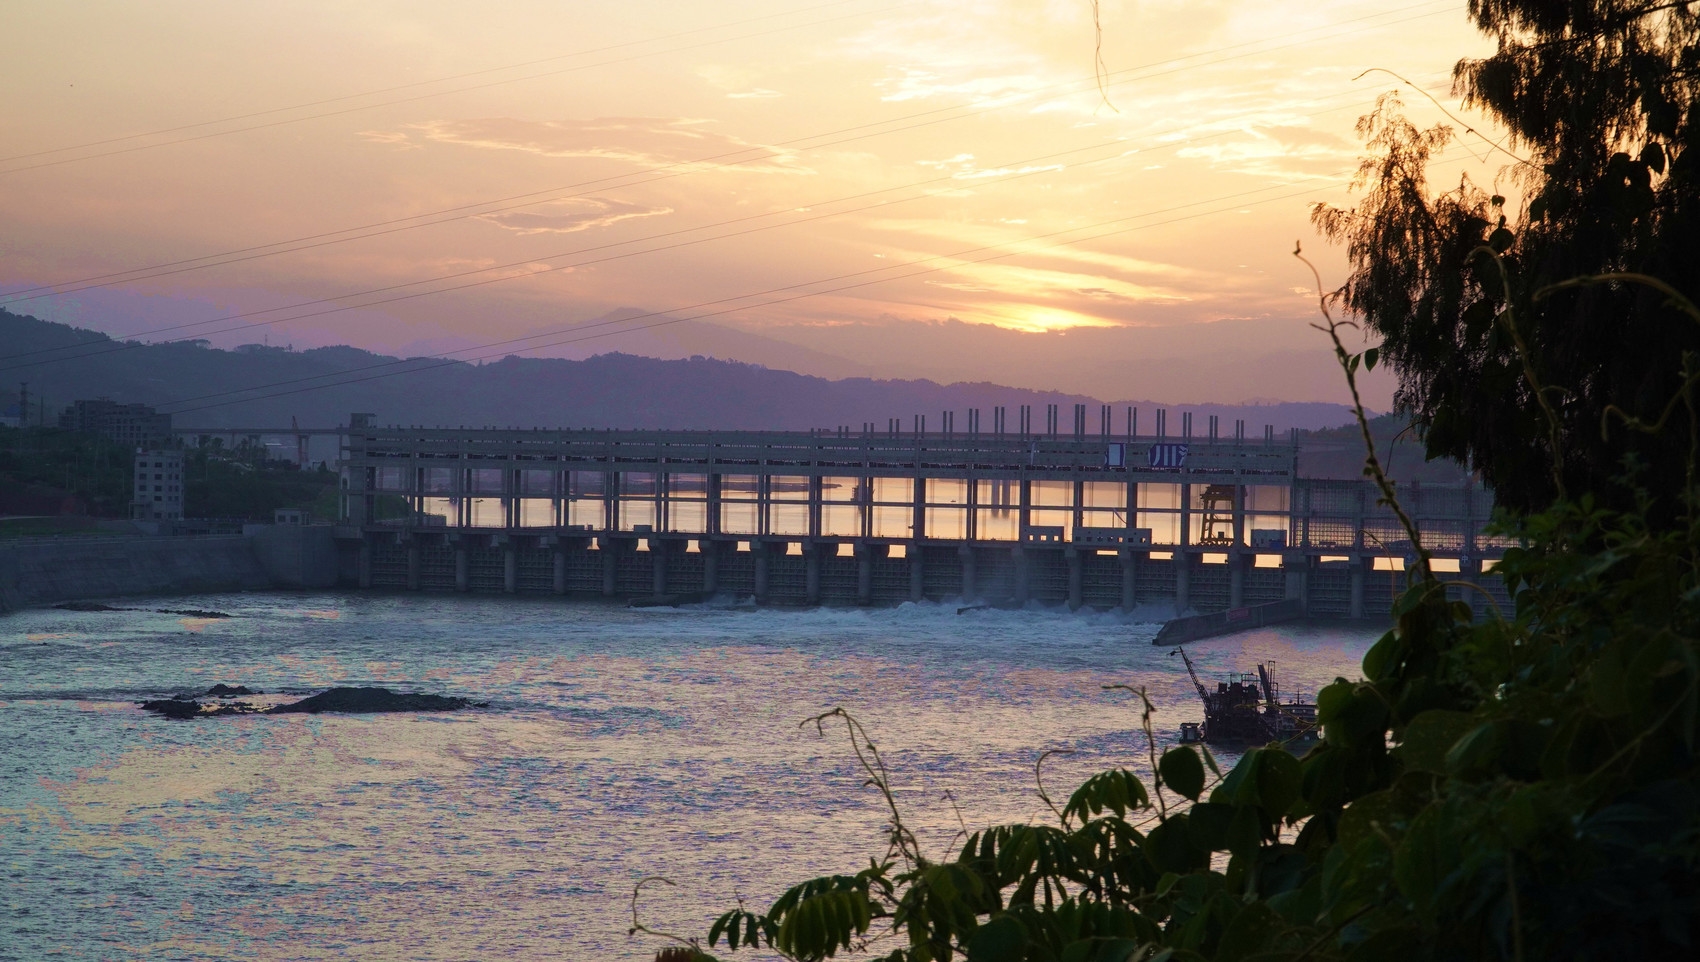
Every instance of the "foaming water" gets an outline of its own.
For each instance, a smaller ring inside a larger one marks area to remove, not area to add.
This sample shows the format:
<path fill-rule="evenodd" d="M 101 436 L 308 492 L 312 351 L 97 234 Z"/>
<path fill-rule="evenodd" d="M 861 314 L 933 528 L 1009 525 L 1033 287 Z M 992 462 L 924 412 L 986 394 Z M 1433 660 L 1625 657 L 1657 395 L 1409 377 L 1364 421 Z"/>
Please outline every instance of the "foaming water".
<path fill-rule="evenodd" d="M 959 832 L 953 803 L 970 826 L 1041 818 L 1032 765 L 1045 749 L 1072 750 L 1045 762 L 1045 781 L 1054 796 L 1107 766 L 1147 769 L 1147 747 L 1131 697 L 1104 684 L 1145 686 L 1157 708 L 1158 747 L 1202 711 L 1180 661 L 1150 644 L 1158 626 L 1092 612 L 970 610 L 934 603 L 867 610 L 772 610 L 713 603 L 677 610 L 507 599 L 251 594 L 173 598 L 158 607 L 225 610 L 232 619 L 205 619 L 145 612 L 28 611 L 0 620 L 0 861 L 8 873 L 0 904 L 0 957 L 247 959 L 650 959 L 657 945 L 627 936 L 632 885 L 655 874 L 676 884 L 646 886 L 642 919 L 655 928 L 694 934 L 741 896 L 759 908 L 792 881 L 858 867 L 882 851 L 884 812 L 854 766 L 841 725 L 822 734 L 799 722 L 840 705 L 862 720 L 891 767 L 904 814 L 928 850 L 943 856 Z M 222 682 L 303 694 L 332 685 L 377 684 L 488 700 L 488 710 L 435 715 L 225 717 L 184 724 L 142 714 L 134 702 Z M 1312 692 L 1338 675 L 1355 676 L 1371 631 L 1277 627 L 1188 647 L 1207 682 L 1272 659 L 1285 691 Z"/>

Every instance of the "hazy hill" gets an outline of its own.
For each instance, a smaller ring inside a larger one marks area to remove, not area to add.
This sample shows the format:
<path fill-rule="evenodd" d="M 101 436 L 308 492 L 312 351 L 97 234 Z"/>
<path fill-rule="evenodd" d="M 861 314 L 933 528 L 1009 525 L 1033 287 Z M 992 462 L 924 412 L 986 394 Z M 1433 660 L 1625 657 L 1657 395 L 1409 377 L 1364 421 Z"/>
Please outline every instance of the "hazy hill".
<path fill-rule="evenodd" d="M 966 409 L 979 408 L 988 430 L 993 406 L 1007 406 L 1012 428 L 1019 404 L 1033 405 L 1035 425 L 1042 425 L 1045 404 L 1060 404 L 1062 430 L 1069 430 L 1073 403 L 1089 404 L 1089 430 L 1097 431 L 1099 399 L 1067 393 L 1034 391 L 983 383 L 940 384 L 926 380 L 830 379 L 713 358 L 665 360 L 611 353 L 580 360 L 509 357 L 483 366 L 422 358 L 397 359 L 345 346 L 298 351 L 250 345 L 229 352 L 187 342 L 156 344 L 116 341 L 103 334 L 0 311 L 0 406 L 15 396 L 20 381 L 55 410 L 75 399 L 102 396 L 147 403 L 172 412 L 183 427 L 286 426 L 293 415 L 302 425 L 325 426 L 343 423 L 351 411 L 373 412 L 380 422 L 478 426 L 742 429 L 804 429 L 873 422 L 883 431 L 888 418 L 901 418 L 907 430 L 918 413 L 937 431 L 943 410 L 955 411 L 957 429 L 966 429 Z M 1279 431 L 1333 427 L 1351 420 L 1345 406 L 1324 403 L 1274 403 L 1253 405 L 1193 405 L 1170 408 L 1169 433 L 1179 434 L 1181 410 L 1195 412 L 1194 434 L 1204 434 L 1207 415 L 1218 414 L 1227 433 L 1236 417 L 1246 419 L 1248 434 L 1260 438 L 1267 423 Z M 1126 406 L 1138 406 L 1142 431 L 1151 431 L 1159 401 L 1115 400 L 1115 431 L 1123 430 Z"/>
<path fill-rule="evenodd" d="M 1423 444 L 1409 428 L 1409 421 L 1402 416 L 1384 415 L 1371 420 L 1370 426 L 1380 459 L 1389 476 L 1399 483 L 1415 482 L 1456 484 L 1469 480 L 1470 472 L 1456 462 L 1448 460 L 1426 460 Z M 1302 437 L 1299 461 L 1299 473 L 1305 477 L 1354 479 L 1362 477 L 1365 452 L 1360 428 L 1354 423 L 1345 426 L 1308 432 Z"/>

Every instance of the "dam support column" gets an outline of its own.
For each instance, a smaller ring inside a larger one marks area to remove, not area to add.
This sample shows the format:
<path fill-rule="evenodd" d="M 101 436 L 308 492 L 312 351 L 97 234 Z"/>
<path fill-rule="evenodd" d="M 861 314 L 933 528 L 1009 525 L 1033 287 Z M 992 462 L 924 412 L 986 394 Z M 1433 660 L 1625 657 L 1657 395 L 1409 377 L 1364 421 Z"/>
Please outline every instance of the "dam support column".
<path fill-rule="evenodd" d="M 1229 608 L 1235 608 L 1244 607 L 1245 556 L 1236 549 L 1230 552 L 1228 557 L 1229 565 Z"/>
<path fill-rule="evenodd" d="M 1361 619 L 1365 617 L 1365 602 L 1364 598 L 1365 576 L 1365 558 L 1354 556 L 1352 560 L 1350 574 L 1350 591 L 1348 617 L 1355 619 Z"/>
<path fill-rule="evenodd" d="M 617 564 L 615 554 L 615 544 L 612 538 L 604 536 L 600 546 L 602 569 L 602 596 L 611 598 L 616 592 L 616 584 Z"/>
<path fill-rule="evenodd" d="M 1185 613 L 1190 606 L 1190 563 L 1191 559 L 1188 553 L 1183 550 L 1177 550 L 1173 554 L 1171 563 L 1175 565 L 1175 584 L 1176 588 L 1175 605 L 1177 617 Z"/>
<path fill-rule="evenodd" d="M 504 593 L 511 594 L 517 593 L 517 553 L 516 546 L 511 537 L 503 537 L 503 587 Z"/>
<path fill-rule="evenodd" d="M 368 589 L 372 587 L 372 562 L 371 535 L 367 534 L 362 536 L 358 552 L 358 584 L 361 589 Z"/>
<path fill-rule="evenodd" d="M 651 538 L 649 544 L 652 563 L 652 593 L 658 596 L 667 593 L 668 587 L 667 569 L 668 565 L 668 551 L 669 543 L 659 539 Z"/>
<path fill-rule="evenodd" d="M 963 545 L 958 548 L 961 568 L 961 598 L 966 604 L 977 600 L 978 596 L 977 584 L 976 559 L 973 547 L 969 545 Z"/>
<path fill-rule="evenodd" d="M 555 595 L 565 595 L 567 591 L 567 570 L 565 548 L 557 539 L 553 547 L 553 580 L 552 585 Z"/>
<path fill-rule="evenodd" d="M 1079 549 L 1071 545 L 1064 548 L 1064 556 L 1068 573 L 1068 606 L 1071 611 L 1079 610 L 1083 603 L 1083 560 Z"/>
<path fill-rule="evenodd" d="M 417 537 L 411 537 L 408 542 L 407 551 L 407 588 L 412 591 L 420 591 L 421 555 L 421 549 Z"/>
<path fill-rule="evenodd" d="M 1308 559 L 1303 553 L 1294 553 L 1283 556 L 1284 582 L 1284 598 L 1288 600 L 1299 600 L 1302 610 L 1308 613 Z"/>
<path fill-rule="evenodd" d="M 753 541 L 751 546 L 754 554 L 754 593 L 755 601 L 759 604 L 766 603 L 769 592 L 770 551 L 767 543 L 760 541 Z"/>
<path fill-rule="evenodd" d="M 924 599 L 924 562 L 919 542 L 911 542 L 906 550 L 910 574 L 910 601 L 919 602 Z"/>
<path fill-rule="evenodd" d="M 463 537 L 457 537 L 455 541 L 454 559 L 455 577 L 455 591 L 464 593 L 470 591 L 470 575 L 468 551 Z"/>
<path fill-rule="evenodd" d="M 718 564 L 720 552 L 720 542 L 704 538 L 699 541 L 699 550 L 702 554 L 703 570 L 702 590 L 705 595 L 711 596 L 718 591 Z"/>
<path fill-rule="evenodd" d="M 872 564 L 874 549 L 873 545 L 863 542 L 855 545 L 855 554 L 857 562 L 857 604 L 862 605 L 870 605 L 872 601 Z"/>
<path fill-rule="evenodd" d="M 805 545 L 803 551 L 805 562 L 805 602 L 810 605 L 820 605 L 821 589 L 821 549 L 819 545 L 811 543 Z"/>
<path fill-rule="evenodd" d="M 1011 549 L 1014 563 L 1014 582 L 1015 600 L 1018 605 L 1025 605 L 1030 597 L 1027 560 L 1023 546 L 1017 545 Z"/>
<path fill-rule="evenodd" d="M 1123 546 L 1117 553 L 1121 568 L 1122 579 L 1121 588 L 1121 606 L 1124 613 L 1131 613 L 1136 606 L 1137 571 L 1135 558 L 1132 550 Z"/>

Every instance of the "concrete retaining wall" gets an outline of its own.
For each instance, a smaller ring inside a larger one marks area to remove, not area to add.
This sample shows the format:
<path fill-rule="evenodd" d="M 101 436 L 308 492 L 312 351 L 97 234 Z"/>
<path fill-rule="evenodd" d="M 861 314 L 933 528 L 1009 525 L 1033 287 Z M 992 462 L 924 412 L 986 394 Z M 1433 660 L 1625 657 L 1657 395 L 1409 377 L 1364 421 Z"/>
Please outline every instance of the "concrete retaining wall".
<path fill-rule="evenodd" d="M 208 537 L 44 540 L 0 545 L 0 610 L 46 605 L 81 599 L 140 594 L 235 590 L 270 587 L 273 581 L 256 559 L 248 538 L 238 535 Z"/>
<path fill-rule="evenodd" d="M 338 585 L 338 554 L 332 527 L 323 525 L 245 525 L 255 558 L 276 586 L 290 588 L 329 588 Z"/>
<path fill-rule="evenodd" d="M 65 539 L 33 539 L 0 543 L 0 611 L 85 599 L 151 594 L 226 591 L 273 588 L 326 588 L 337 584 L 336 544 L 329 526 L 282 526 L 258 525 L 241 535 Z"/>

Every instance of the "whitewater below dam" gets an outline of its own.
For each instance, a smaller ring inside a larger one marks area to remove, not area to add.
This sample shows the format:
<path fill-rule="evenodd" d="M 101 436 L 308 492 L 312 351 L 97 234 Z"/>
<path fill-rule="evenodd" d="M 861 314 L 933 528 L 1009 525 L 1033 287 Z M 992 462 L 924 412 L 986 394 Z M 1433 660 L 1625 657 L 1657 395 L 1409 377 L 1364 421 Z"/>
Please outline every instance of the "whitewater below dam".
<path fill-rule="evenodd" d="M 1111 766 L 1148 770 L 1137 700 L 1110 683 L 1149 689 L 1160 749 L 1203 710 L 1179 659 L 1150 644 L 1159 626 L 1120 615 L 1050 609 L 965 611 L 938 603 L 879 609 L 758 609 L 733 605 L 637 610 L 582 601 L 251 593 L 112 602 L 150 611 L 23 610 L 0 621 L 0 958 L 649 960 L 661 942 L 628 935 L 633 884 L 655 875 L 638 908 L 646 925 L 681 934 L 705 934 L 712 917 L 743 899 L 759 910 L 786 886 L 816 874 L 857 870 L 883 851 L 884 808 L 856 766 L 841 722 L 819 733 L 803 720 L 842 705 L 865 725 L 889 765 L 905 818 L 936 857 L 960 843 L 957 809 L 969 827 L 1051 817 L 1034 790 L 1034 760 L 1049 749 L 1043 777 L 1052 796 L 1066 796 L 1086 775 Z M 136 702 L 224 682 L 297 695 L 350 684 L 473 697 L 488 708 L 439 714 L 234 716 L 178 722 L 141 712 Z M 1188 650 L 1209 684 L 1271 660 L 1284 692 L 1310 695 L 1337 676 L 1355 677 L 1375 628 L 1287 626 L 1193 644 Z M 229 619 L 162 613 L 154 609 L 228 612 Z"/>

